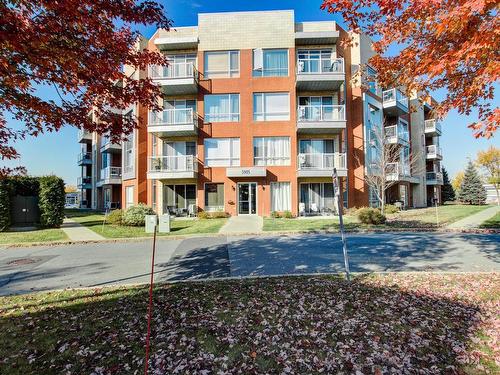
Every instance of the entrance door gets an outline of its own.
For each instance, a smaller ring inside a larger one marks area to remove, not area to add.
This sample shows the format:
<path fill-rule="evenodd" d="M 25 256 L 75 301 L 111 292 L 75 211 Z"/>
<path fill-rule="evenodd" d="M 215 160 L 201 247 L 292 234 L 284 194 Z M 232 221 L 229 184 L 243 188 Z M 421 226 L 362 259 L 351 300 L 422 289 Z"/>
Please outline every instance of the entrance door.
<path fill-rule="evenodd" d="M 257 188 L 257 183 L 238 183 L 238 215 L 256 215 Z"/>

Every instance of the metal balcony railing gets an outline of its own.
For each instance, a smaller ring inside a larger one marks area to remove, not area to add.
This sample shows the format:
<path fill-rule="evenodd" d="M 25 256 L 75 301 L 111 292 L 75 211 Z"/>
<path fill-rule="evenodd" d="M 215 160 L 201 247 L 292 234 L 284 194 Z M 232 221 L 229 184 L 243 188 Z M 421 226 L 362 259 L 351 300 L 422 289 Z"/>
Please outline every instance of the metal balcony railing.
<path fill-rule="evenodd" d="M 409 164 L 405 163 L 398 162 L 394 162 L 392 163 L 388 163 L 386 166 L 386 176 L 394 178 L 397 178 L 401 176 L 405 176 L 406 177 L 411 176 L 411 169 Z"/>
<path fill-rule="evenodd" d="M 441 126 L 439 122 L 438 122 L 434 119 L 428 119 L 430 120 L 425 120 L 424 124 L 425 126 L 425 133 L 432 133 L 437 132 L 435 133 L 441 134 Z"/>
<path fill-rule="evenodd" d="M 405 128 L 400 125 L 391 125 L 393 126 L 388 126 L 384 128 L 384 130 L 385 136 L 387 141 L 401 142 L 408 143 L 409 141 L 409 133 Z"/>
<path fill-rule="evenodd" d="M 171 63 L 167 66 L 155 66 L 157 65 L 150 66 L 150 77 L 153 79 L 170 79 L 189 78 L 193 78 L 197 79 L 198 73 L 193 63 L 191 62 L 178 62 L 176 63 Z"/>
<path fill-rule="evenodd" d="M 297 74 L 302 75 L 313 74 L 345 73 L 344 64 L 344 59 L 342 58 L 299 58 L 297 61 Z"/>
<path fill-rule="evenodd" d="M 394 89 L 384 90 L 382 93 L 382 97 L 384 104 L 396 105 L 398 103 L 407 109 L 408 109 L 408 99 L 400 90 L 393 88 Z"/>
<path fill-rule="evenodd" d="M 81 188 L 82 187 L 85 185 L 90 185 L 92 182 L 92 177 L 88 176 L 86 177 L 78 177 L 77 180 L 77 186 Z"/>
<path fill-rule="evenodd" d="M 346 169 L 346 153 L 298 153 L 298 166 L 299 170 L 310 169 L 324 169 L 333 170 L 334 167 L 340 169 Z"/>
<path fill-rule="evenodd" d="M 435 181 L 438 183 L 443 183 L 443 174 L 440 172 L 426 172 L 426 180 L 429 181 Z"/>
<path fill-rule="evenodd" d="M 426 153 L 428 158 L 436 157 L 440 157 L 442 156 L 442 152 L 441 148 L 436 145 L 428 145 L 430 146 L 426 146 Z"/>
<path fill-rule="evenodd" d="M 149 172 L 184 172 L 197 171 L 197 161 L 195 156 L 191 155 L 177 155 L 173 156 L 167 156 L 149 157 Z"/>
<path fill-rule="evenodd" d="M 79 164 L 85 162 L 92 162 L 92 153 L 90 152 L 83 152 L 78 155 L 78 162 Z"/>
<path fill-rule="evenodd" d="M 149 125 L 153 126 L 170 125 L 183 125 L 192 124 L 197 125 L 197 116 L 192 108 L 174 108 L 172 109 L 166 109 L 160 112 L 150 112 L 150 120 Z"/>
<path fill-rule="evenodd" d="M 101 180 L 110 179 L 121 178 L 122 174 L 122 168 L 120 167 L 107 167 L 100 170 L 100 178 Z"/>
<path fill-rule="evenodd" d="M 345 114 L 345 105 L 298 105 L 298 121 L 305 122 L 309 121 L 314 122 L 343 121 L 346 121 Z"/>

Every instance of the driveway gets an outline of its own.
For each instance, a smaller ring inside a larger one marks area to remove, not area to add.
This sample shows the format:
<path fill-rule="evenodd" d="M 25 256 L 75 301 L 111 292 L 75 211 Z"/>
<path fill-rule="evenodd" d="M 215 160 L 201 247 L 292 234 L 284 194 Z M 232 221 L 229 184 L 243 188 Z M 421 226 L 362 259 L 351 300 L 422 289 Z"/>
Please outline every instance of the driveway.
<path fill-rule="evenodd" d="M 155 266 L 155 281 L 181 280 L 235 276 L 291 274 L 344 271 L 340 235 L 306 234 L 293 236 L 223 237 L 201 237 L 182 240 L 160 239 L 157 248 Z M 141 241 L 20 248 L 0 248 L 0 294 L 23 293 L 40 290 L 58 289 L 68 287 L 92 287 L 149 282 L 151 251 L 151 241 Z M 374 234 L 350 234 L 347 239 L 352 272 L 397 271 L 442 271 L 461 272 L 500 271 L 500 235 L 488 234 L 427 233 L 380 233 Z"/>

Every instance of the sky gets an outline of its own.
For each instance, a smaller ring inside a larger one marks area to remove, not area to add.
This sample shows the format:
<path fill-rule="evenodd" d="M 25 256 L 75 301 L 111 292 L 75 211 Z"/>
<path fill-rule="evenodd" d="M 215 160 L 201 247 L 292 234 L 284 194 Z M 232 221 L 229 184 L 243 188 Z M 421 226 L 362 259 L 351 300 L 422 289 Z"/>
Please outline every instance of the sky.
<path fill-rule="evenodd" d="M 10 166 L 21 165 L 26 167 L 29 174 L 34 175 L 54 174 L 63 178 L 67 184 L 76 185 L 76 181 L 81 172 L 77 164 L 77 156 L 80 151 L 80 146 L 77 142 L 77 129 L 72 127 L 66 127 L 56 133 L 48 133 L 35 138 L 29 138 L 14 145 L 22 156 L 18 161 L 6 163 Z M 221 0 L 177 0 L 175 1 L 159 1 L 164 5 L 168 17 L 173 20 L 174 26 L 192 26 L 197 24 L 197 13 L 236 11 L 273 10 L 294 9 L 296 22 L 310 21 L 333 20 L 344 26 L 341 16 L 329 14 L 325 11 L 320 10 L 321 1 L 315 0 L 304 1 L 276 0 L 255 0 L 251 2 L 240 0 L 233 1 Z M 444 132 L 440 139 L 444 157 L 443 164 L 451 177 L 464 168 L 469 158 L 474 159 L 478 151 L 486 149 L 491 145 L 500 146 L 500 134 L 489 140 L 483 139 L 475 139 L 467 125 L 477 119 L 475 112 L 468 116 L 462 116 L 453 110 L 441 123 Z M 155 27 L 138 27 L 139 31 L 148 38 L 152 36 L 155 31 Z M 54 97 L 55 93 L 50 90 L 40 89 L 40 96 L 45 99 Z M 438 101 L 444 98 L 446 93 L 443 89 L 432 94 Z M 498 93 L 494 101 L 496 106 L 500 106 L 500 98 Z"/>

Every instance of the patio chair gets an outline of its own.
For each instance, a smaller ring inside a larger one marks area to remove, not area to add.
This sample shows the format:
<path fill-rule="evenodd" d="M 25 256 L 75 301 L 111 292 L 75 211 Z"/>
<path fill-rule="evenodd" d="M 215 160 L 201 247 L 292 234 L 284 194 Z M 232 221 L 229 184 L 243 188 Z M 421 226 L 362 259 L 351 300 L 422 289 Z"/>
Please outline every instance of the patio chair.
<path fill-rule="evenodd" d="M 299 216 L 305 216 L 305 203 L 299 203 Z"/>

